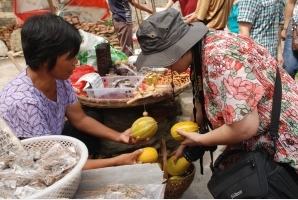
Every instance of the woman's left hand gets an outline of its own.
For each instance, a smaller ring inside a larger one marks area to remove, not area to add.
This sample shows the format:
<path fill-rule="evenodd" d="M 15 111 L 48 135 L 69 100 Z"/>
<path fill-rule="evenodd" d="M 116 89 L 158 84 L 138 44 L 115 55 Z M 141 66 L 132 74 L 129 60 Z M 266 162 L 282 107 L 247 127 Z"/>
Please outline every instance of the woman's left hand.
<path fill-rule="evenodd" d="M 147 142 L 150 138 L 148 138 L 145 140 L 140 140 L 139 137 L 135 138 L 134 139 L 131 135 L 131 128 L 128 129 L 121 134 L 120 135 L 120 140 L 122 143 L 129 144 L 139 144 Z"/>
<path fill-rule="evenodd" d="M 192 146 L 196 146 L 198 145 L 198 141 L 199 137 L 200 134 L 196 132 L 187 132 L 181 129 L 177 129 L 177 132 L 181 135 L 185 137 L 185 141 L 184 139 L 181 143 L 183 145 Z"/>

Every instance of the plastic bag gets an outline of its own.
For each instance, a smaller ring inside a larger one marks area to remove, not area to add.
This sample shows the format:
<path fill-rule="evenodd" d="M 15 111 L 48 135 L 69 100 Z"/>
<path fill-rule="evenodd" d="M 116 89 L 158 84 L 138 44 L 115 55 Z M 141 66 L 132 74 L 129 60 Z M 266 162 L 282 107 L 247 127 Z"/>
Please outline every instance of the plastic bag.
<path fill-rule="evenodd" d="M 127 56 L 122 51 L 115 49 L 112 45 L 110 48 L 111 53 L 111 57 L 112 63 L 115 63 L 116 60 L 120 60 L 120 61 L 124 60 L 128 60 Z"/>
<path fill-rule="evenodd" d="M 86 92 L 84 91 L 83 90 L 87 82 L 86 81 L 82 81 L 77 83 L 78 80 L 84 75 L 90 73 L 94 73 L 95 71 L 95 70 L 92 66 L 86 65 L 81 65 L 83 66 L 76 67 L 73 72 L 73 73 L 70 77 L 70 78 L 73 88 L 77 95 L 80 95 L 87 96 Z"/>
<path fill-rule="evenodd" d="M 78 54 L 77 57 L 80 62 L 80 65 L 88 65 L 93 67 L 95 71 L 97 68 L 97 59 L 95 50 L 95 46 L 102 43 L 108 43 L 108 41 L 104 38 L 87 32 L 80 29 L 79 28 L 79 32 L 83 40 L 80 46 L 80 49 Z"/>
<path fill-rule="evenodd" d="M 79 52 L 77 56 L 78 60 L 79 60 L 81 65 L 88 65 L 92 66 L 96 71 L 97 69 L 97 60 L 96 53 L 95 49 L 97 45 L 104 43 L 109 43 L 105 38 L 86 32 L 80 29 L 79 32 L 83 39 L 82 43 L 81 44 Z M 110 48 L 112 64 L 117 60 L 126 60 L 128 59 L 126 55 L 121 51 L 116 49 L 111 45 L 110 44 Z"/>

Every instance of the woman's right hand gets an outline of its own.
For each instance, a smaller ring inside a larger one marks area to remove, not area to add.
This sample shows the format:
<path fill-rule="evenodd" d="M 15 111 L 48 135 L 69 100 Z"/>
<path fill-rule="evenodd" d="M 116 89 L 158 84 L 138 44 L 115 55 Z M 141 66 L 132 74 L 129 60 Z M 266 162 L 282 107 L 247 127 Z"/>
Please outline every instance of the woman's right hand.
<path fill-rule="evenodd" d="M 137 164 L 136 159 L 143 151 L 143 149 L 138 149 L 131 153 L 127 153 L 119 155 L 120 156 L 115 157 L 117 160 L 117 164 L 115 165 L 130 165 Z"/>
<path fill-rule="evenodd" d="M 171 156 L 173 156 L 173 160 L 175 164 L 179 158 L 183 157 L 183 151 L 186 146 L 187 145 L 180 145 L 176 151 L 172 152 Z"/>

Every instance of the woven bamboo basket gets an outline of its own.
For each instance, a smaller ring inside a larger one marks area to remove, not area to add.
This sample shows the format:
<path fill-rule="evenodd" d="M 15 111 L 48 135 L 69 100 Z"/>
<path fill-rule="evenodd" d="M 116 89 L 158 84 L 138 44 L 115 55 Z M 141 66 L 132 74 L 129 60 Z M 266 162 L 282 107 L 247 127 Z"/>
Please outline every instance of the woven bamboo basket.
<path fill-rule="evenodd" d="M 149 104 L 159 102 L 173 97 L 173 94 L 168 94 L 163 96 L 157 97 L 149 97 L 140 99 L 132 103 L 128 104 L 126 103 L 131 99 L 102 99 L 92 98 L 81 96 L 77 96 L 79 101 L 82 105 L 90 107 L 105 108 L 121 108 L 128 107 L 141 106 L 145 104 Z M 174 95 L 177 96 L 184 91 L 190 88 L 191 84 L 190 82 L 180 87 L 175 87 L 174 90 Z"/>
<path fill-rule="evenodd" d="M 163 166 L 162 166 L 164 173 L 164 182 L 166 185 L 164 196 L 164 199 L 177 199 L 181 198 L 184 192 L 188 189 L 192 182 L 193 181 L 196 170 L 195 166 L 192 162 L 191 164 L 187 171 L 183 174 L 183 178 L 179 179 L 169 179 L 169 176 L 167 172 L 167 160 L 170 156 L 167 155 L 166 145 L 164 139 L 162 139 L 161 142 L 161 152 L 160 159 L 162 159 Z"/>

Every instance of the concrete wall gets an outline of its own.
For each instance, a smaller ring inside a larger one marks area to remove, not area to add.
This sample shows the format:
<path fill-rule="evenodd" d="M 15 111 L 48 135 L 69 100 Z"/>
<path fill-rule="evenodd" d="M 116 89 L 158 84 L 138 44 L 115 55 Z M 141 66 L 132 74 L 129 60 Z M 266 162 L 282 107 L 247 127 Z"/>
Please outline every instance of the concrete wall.
<path fill-rule="evenodd" d="M 0 26 L 3 26 L 9 24 L 15 24 L 16 22 L 15 17 L 12 11 L 12 0 L 1 0 L 0 3 Z"/>

